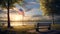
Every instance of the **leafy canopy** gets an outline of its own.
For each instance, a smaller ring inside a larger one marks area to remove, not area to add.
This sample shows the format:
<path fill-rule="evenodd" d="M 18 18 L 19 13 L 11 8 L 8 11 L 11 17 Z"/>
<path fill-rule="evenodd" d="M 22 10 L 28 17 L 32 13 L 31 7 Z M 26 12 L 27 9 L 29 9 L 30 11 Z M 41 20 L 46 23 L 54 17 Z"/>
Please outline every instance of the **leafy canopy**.
<path fill-rule="evenodd" d="M 0 0 L 0 7 L 5 8 L 7 8 L 8 4 L 8 1 L 9 1 L 9 6 L 10 8 L 15 6 L 12 4 L 17 3 L 21 2 L 19 1 L 23 1 L 23 0 Z"/>
<path fill-rule="evenodd" d="M 52 14 L 56 15 L 60 15 L 60 0 L 40 0 L 40 6 L 42 7 L 40 7 L 43 11 L 42 10 L 43 14 L 44 15 L 52 15 Z"/>

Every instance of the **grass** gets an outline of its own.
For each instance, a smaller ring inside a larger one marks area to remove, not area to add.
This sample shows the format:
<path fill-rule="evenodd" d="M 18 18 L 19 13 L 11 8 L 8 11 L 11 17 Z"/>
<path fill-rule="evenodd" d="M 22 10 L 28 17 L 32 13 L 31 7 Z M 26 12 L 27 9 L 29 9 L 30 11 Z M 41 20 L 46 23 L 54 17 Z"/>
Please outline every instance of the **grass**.
<path fill-rule="evenodd" d="M 34 29 L 34 26 L 32 25 L 27 25 L 29 26 L 25 25 L 23 26 L 15 26 L 11 29 L 10 29 L 8 33 L 7 31 L 7 34 L 13 34 L 11 33 L 18 34 L 38 34 L 35 32 L 32 33 L 27 31 Z M 7 28 L 8 27 L 3 27 L 1 30 L 6 33 L 6 32 Z"/>
<path fill-rule="evenodd" d="M 1 28 L 2 32 L 4 32 L 8 34 L 38 34 L 35 32 L 29 32 L 27 31 L 35 29 L 34 25 L 23 25 L 21 26 L 13 26 L 13 28 L 8 31 L 10 32 L 6 32 L 6 31 L 8 28 L 7 27 L 3 27 Z M 60 30 L 60 24 L 55 24 L 53 25 L 52 26 L 52 30 Z"/>
<path fill-rule="evenodd" d="M 60 24 L 54 24 L 53 26 L 52 24 L 52 29 L 55 30 L 60 30 Z"/>

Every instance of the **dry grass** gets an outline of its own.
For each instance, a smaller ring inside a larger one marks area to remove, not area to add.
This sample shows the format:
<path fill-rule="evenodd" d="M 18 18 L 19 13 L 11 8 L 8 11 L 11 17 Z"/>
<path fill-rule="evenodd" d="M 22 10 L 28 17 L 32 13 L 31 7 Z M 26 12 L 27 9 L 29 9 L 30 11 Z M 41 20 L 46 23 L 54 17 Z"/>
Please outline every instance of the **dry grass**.
<path fill-rule="evenodd" d="M 60 30 L 60 24 L 54 24 L 53 26 L 52 24 L 52 29 L 55 30 Z"/>
<path fill-rule="evenodd" d="M 33 25 L 23 25 L 21 26 L 14 26 L 12 29 L 11 28 L 9 33 L 13 33 L 11 32 L 14 31 L 14 33 L 19 34 L 38 34 L 36 32 L 30 33 L 32 32 L 26 32 L 35 28 L 34 27 Z M 7 30 L 7 28 L 5 27 L 3 27 L 2 30 L 3 31 Z"/>

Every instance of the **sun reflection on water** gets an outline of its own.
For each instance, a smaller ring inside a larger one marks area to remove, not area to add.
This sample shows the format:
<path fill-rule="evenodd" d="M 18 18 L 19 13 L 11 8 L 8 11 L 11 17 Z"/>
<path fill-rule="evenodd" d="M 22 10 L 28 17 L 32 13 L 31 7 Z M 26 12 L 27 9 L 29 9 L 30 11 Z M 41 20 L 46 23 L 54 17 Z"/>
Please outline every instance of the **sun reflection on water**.
<path fill-rule="evenodd" d="M 22 26 L 24 24 L 20 23 L 11 23 L 11 26 Z"/>

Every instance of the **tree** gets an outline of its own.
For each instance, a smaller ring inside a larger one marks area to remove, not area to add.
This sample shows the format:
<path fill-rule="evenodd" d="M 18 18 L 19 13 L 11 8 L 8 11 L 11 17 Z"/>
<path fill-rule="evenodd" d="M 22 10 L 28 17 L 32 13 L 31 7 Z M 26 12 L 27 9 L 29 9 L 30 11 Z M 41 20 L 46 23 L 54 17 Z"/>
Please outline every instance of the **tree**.
<path fill-rule="evenodd" d="M 11 8 L 15 6 L 12 4 L 17 3 L 19 3 L 19 1 L 24 1 L 22 0 L 0 0 L 0 7 L 2 8 L 6 8 L 7 10 L 8 22 L 8 28 L 10 28 L 10 21 L 9 10 Z"/>
<path fill-rule="evenodd" d="M 40 7 L 43 11 L 42 10 L 44 16 L 45 15 L 52 16 L 53 20 L 53 25 L 54 23 L 54 15 L 58 15 L 59 17 L 60 13 L 60 0 L 40 0 L 40 6 L 42 7 Z"/>

